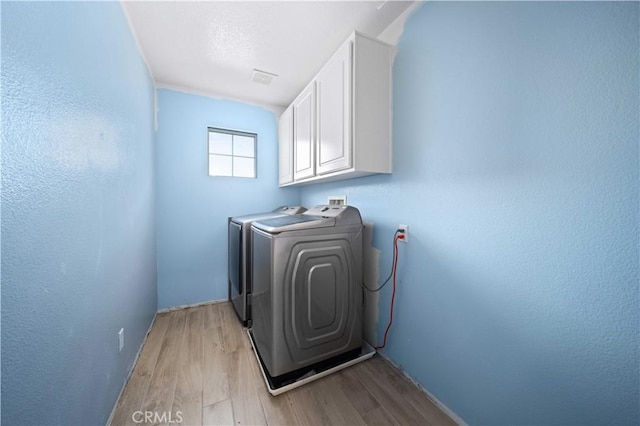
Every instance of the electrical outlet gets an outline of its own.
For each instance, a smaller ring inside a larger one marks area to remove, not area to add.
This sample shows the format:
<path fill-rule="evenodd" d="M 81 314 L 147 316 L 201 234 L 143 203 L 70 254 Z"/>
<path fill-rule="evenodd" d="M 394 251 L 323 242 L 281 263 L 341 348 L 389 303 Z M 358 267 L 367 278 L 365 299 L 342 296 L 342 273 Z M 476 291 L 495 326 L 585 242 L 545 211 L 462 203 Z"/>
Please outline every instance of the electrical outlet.
<path fill-rule="evenodd" d="M 404 243 L 408 242 L 409 234 L 409 226 L 404 224 L 400 224 L 398 227 L 398 229 L 400 229 L 404 235 L 404 238 L 399 240 L 399 241 L 406 242 Z"/>
<path fill-rule="evenodd" d="M 124 344 L 124 328 L 121 328 L 119 332 L 118 333 L 119 351 L 120 352 L 122 351 Z"/>

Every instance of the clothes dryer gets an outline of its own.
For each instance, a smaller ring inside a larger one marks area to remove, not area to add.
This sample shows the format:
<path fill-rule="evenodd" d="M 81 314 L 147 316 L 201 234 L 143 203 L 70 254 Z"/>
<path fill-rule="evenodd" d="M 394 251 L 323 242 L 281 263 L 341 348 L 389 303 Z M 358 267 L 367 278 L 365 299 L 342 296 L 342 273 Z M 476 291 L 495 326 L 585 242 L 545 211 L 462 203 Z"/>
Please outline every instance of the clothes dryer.
<path fill-rule="evenodd" d="M 270 212 L 260 213 L 228 218 L 228 280 L 229 298 L 241 322 L 245 325 L 250 325 L 251 317 L 251 225 L 254 221 L 289 216 L 303 213 L 306 209 L 300 206 L 281 206 Z"/>
<path fill-rule="evenodd" d="M 251 331 L 254 344 L 266 370 L 276 384 L 294 380 L 319 364 L 335 358 L 359 354 L 362 344 L 362 241 L 363 225 L 359 210 L 350 206 L 315 206 L 301 215 L 254 221 L 252 227 L 253 285 L 252 302 L 253 326 Z"/>

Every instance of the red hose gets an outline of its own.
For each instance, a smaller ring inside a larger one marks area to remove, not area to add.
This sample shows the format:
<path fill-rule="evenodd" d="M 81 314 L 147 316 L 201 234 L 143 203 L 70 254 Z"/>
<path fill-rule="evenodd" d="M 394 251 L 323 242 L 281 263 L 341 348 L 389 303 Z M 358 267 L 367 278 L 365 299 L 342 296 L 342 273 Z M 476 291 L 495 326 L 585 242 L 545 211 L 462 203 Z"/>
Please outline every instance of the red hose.
<path fill-rule="evenodd" d="M 385 331 L 383 340 L 383 344 L 375 347 L 376 350 L 384 348 L 386 346 L 387 338 L 388 333 L 393 322 L 393 315 L 394 303 L 396 291 L 396 276 L 397 266 L 398 252 L 398 248 L 397 244 L 399 239 L 405 236 L 401 234 L 394 237 L 394 248 L 395 258 L 394 258 L 392 271 L 393 277 L 393 285 L 391 301 L 390 312 L 390 319 Z"/>

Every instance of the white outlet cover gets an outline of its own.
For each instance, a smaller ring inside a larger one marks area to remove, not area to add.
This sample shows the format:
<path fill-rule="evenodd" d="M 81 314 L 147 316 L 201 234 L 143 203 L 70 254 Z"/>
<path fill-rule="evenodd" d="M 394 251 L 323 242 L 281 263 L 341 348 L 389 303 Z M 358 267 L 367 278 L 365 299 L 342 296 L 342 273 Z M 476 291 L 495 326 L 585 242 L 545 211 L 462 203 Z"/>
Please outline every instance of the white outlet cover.
<path fill-rule="evenodd" d="M 406 243 L 408 242 L 409 234 L 409 225 L 404 224 L 400 224 L 398 228 L 399 229 L 403 230 L 404 236 L 404 238 L 398 241 L 400 241 Z"/>

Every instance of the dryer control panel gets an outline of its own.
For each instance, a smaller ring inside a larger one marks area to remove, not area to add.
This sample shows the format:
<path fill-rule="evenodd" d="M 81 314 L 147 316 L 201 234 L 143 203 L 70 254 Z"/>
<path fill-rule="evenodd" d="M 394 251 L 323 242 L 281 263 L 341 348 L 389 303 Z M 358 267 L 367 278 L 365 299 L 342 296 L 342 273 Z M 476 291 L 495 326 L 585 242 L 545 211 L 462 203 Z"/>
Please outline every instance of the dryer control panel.
<path fill-rule="evenodd" d="M 253 227 L 271 233 L 278 233 L 290 231 L 317 228 L 324 228 L 355 225 L 362 226 L 362 220 L 359 212 L 356 208 L 351 206 L 319 205 L 305 212 L 301 215 L 285 216 L 268 220 L 262 220 L 253 222 Z"/>
<path fill-rule="evenodd" d="M 358 224 L 361 225 L 362 221 L 360 213 L 358 209 L 354 207 L 346 205 L 318 205 L 304 212 L 303 215 L 318 216 L 325 218 L 335 218 L 335 226 L 341 226 Z"/>

